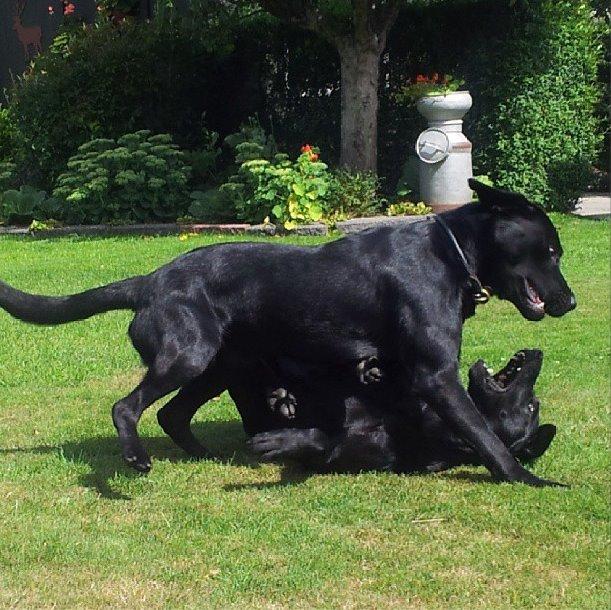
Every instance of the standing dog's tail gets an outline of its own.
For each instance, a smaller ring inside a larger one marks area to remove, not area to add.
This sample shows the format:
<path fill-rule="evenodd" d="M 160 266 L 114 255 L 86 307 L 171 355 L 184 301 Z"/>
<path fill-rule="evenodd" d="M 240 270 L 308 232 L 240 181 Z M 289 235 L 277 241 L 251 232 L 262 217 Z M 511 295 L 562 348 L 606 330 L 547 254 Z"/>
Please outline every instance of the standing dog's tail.
<path fill-rule="evenodd" d="M 138 276 L 75 294 L 66 296 L 46 296 L 31 294 L 18 290 L 0 281 L 0 307 L 16 318 L 30 323 L 44 325 L 55 325 L 85 319 L 94 315 L 112 310 L 123 309 L 135 309 L 139 300 L 140 291 L 144 277 Z"/>

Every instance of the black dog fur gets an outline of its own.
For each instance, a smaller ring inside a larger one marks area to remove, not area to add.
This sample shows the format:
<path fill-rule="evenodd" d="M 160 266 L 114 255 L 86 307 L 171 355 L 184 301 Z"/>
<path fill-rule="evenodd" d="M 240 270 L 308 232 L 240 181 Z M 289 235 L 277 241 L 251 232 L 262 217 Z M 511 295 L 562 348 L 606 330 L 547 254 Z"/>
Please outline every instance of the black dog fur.
<path fill-rule="evenodd" d="M 254 362 L 275 362 L 280 356 L 328 369 L 343 363 L 356 363 L 369 355 L 398 364 L 404 393 L 425 401 L 457 436 L 473 447 L 481 460 L 497 480 L 518 481 L 538 486 L 552 484 L 525 470 L 486 422 L 459 380 L 458 367 L 463 321 L 474 313 L 474 303 L 454 247 L 437 222 L 425 221 L 402 227 L 371 230 L 313 248 L 255 243 L 223 244 L 195 250 L 148 274 L 65 297 L 50 297 L 27 294 L 1 283 L 0 305 L 14 317 L 36 324 L 60 324 L 114 309 L 130 309 L 136 312 L 128 333 L 148 370 L 139 386 L 113 406 L 113 418 L 126 462 L 141 471 L 148 471 L 152 464 L 137 434 L 137 421 L 148 406 L 178 388 L 181 392 L 160 411 L 160 421 L 178 443 L 194 453 L 207 454 L 188 429 L 188 422 L 205 399 L 218 393 L 213 382 L 223 382 L 222 367 L 241 371 Z M 558 267 L 562 251 L 557 232 L 545 214 L 521 195 L 470 182 L 482 202 L 443 214 L 479 279 L 501 298 L 510 300 L 527 320 L 540 320 L 547 314 L 559 317 L 575 307 L 575 299 Z"/>
<path fill-rule="evenodd" d="M 311 378 L 282 379 L 296 398 L 297 413 L 306 413 L 313 421 L 321 411 L 320 403 L 327 405 L 323 412 L 333 408 L 333 401 L 344 402 L 344 420 L 341 426 L 332 429 L 300 428 L 291 421 L 291 427 L 270 430 L 256 434 L 250 440 L 250 447 L 265 461 L 294 461 L 320 472 L 354 472 L 370 470 L 391 470 L 397 472 L 436 472 L 464 464 L 479 465 L 480 461 L 472 449 L 453 433 L 426 403 L 392 405 L 392 399 L 402 394 L 388 385 L 398 383 L 386 374 L 384 382 L 377 391 L 353 385 L 350 391 L 346 387 L 338 389 L 332 379 L 317 379 L 314 385 Z M 545 452 L 555 435 L 556 429 L 552 424 L 539 425 L 539 401 L 534 393 L 534 385 L 541 369 L 542 352 L 538 350 L 522 350 L 514 355 L 507 365 L 495 375 L 490 374 L 481 360 L 470 367 L 468 391 L 477 409 L 514 456 L 523 461 L 531 461 Z M 263 401 L 265 378 L 260 378 L 257 386 L 235 392 L 243 382 L 238 376 L 228 387 L 242 413 L 251 408 L 250 404 L 241 404 L 240 396 L 259 396 Z M 266 407 L 262 403 L 257 411 Z"/>

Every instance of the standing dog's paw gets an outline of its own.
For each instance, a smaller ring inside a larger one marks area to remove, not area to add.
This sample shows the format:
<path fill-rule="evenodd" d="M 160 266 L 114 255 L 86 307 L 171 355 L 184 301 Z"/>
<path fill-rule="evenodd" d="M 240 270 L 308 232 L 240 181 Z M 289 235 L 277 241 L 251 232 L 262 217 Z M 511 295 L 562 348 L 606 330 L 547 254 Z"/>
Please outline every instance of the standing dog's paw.
<path fill-rule="evenodd" d="M 360 382 L 367 385 L 370 384 L 380 382 L 382 378 L 382 372 L 379 366 L 378 358 L 374 356 L 371 356 L 360 361 L 357 365 L 357 372 Z"/>
<path fill-rule="evenodd" d="M 126 447 L 123 451 L 123 457 L 125 461 L 129 466 L 142 473 L 148 473 L 151 469 L 152 465 L 149 457 L 144 448 L 135 446 L 136 447 Z"/>
<path fill-rule="evenodd" d="M 288 419 L 293 419 L 296 414 L 297 401 L 295 397 L 284 388 L 278 388 L 269 392 L 268 391 L 267 400 L 269 407 L 273 412 L 278 413 Z"/>

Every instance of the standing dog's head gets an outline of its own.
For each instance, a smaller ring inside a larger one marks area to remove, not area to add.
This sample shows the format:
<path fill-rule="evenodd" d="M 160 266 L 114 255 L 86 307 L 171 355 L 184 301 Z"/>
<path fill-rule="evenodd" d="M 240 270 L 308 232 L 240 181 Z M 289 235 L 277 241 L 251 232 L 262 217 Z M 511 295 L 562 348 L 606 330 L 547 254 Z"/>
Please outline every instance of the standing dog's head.
<path fill-rule="evenodd" d="M 521 350 L 512 357 L 506 366 L 493 375 L 482 360 L 477 361 L 469 370 L 469 383 L 468 390 L 475 404 L 499 437 L 508 447 L 513 455 L 526 459 L 533 459 L 543 454 L 555 436 L 556 428 L 552 424 L 539 425 L 539 411 L 540 403 L 534 392 L 534 386 L 542 366 L 543 354 L 540 350 Z"/>
<path fill-rule="evenodd" d="M 481 277 L 500 298 L 511 301 L 527 320 L 541 320 L 545 314 L 558 317 L 575 308 L 576 300 L 560 270 L 560 260 L 563 252 L 556 229 L 543 211 L 519 194 L 494 188 L 471 179 L 468 183 L 477 194 L 481 204 L 489 208 L 493 221 L 490 238 L 491 242 L 486 263 L 486 277 Z"/>

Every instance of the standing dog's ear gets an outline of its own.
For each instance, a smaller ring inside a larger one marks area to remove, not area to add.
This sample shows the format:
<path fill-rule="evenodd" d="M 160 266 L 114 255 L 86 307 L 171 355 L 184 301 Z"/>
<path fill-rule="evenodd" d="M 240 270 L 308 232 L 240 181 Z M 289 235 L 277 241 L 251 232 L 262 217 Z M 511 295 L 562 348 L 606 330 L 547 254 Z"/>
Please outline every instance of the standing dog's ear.
<path fill-rule="evenodd" d="M 472 178 L 468 180 L 470 188 L 476 193 L 481 204 L 490 206 L 493 210 L 498 211 L 519 207 L 522 208 L 526 207 L 532 209 L 532 204 L 528 201 L 524 195 L 505 190 L 498 189 L 494 187 L 489 186 Z"/>

